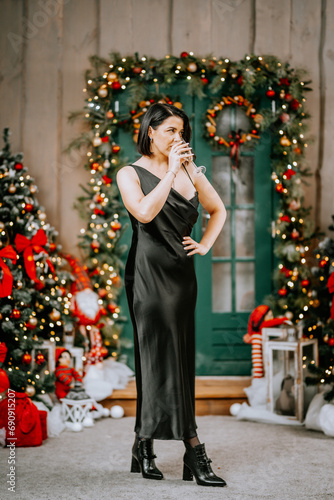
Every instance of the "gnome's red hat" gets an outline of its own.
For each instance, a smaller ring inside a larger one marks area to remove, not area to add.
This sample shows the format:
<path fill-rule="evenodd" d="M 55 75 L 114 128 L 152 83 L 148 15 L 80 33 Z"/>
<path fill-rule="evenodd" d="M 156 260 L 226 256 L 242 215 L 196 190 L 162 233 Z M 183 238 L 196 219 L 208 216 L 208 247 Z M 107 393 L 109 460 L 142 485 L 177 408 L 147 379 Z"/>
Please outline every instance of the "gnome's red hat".
<path fill-rule="evenodd" d="M 269 306 L 265 305 L 259 305 L 254 309 L 249 318 L 248 327 L 248 334 L 251 335 L 260 331 L 260 329 L 266 315 L 270 309 Z"/>
<path fill-rule="evenodd" d="M 72 358 L 72 356 L 69 350 L 64 347 L 58 347 L 60 348 L 56 348 L 55 361 L 56 365 L 56 367 L 59 359 L 59 358 L 64 351 L 69 352 L 69 353 L 71 356 Z"/>

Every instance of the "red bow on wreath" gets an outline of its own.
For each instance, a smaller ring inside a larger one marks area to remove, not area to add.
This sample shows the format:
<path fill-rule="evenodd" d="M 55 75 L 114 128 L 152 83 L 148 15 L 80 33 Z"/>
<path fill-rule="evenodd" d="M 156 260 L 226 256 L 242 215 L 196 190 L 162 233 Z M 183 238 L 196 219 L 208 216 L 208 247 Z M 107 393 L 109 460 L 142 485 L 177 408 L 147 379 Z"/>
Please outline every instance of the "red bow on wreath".
<path fill-rule="evenodd" d="M 327 287 L 329 291 L 330 294 L 333 294 L 334 292 L 334 271 L 330 276 L 327 283 Z M 332 301 L 331 312 L 331 318 L 334 319 L 334 297 Z"/>
<path fill-rule="evenodd" d="M 11 272 L 8 266 L 3 260 L 3 258 L 9 258 L 14 265 L 17 260 L 17 253 L 10 244 L 0 251 L 0 268 L 3 272 L 2 283 L 0 280 L 0 297 L 5 297 L 10 295 L 12 291 L 13 283 L 13 277 Z"/>
<path fill-rule="evenodd" d="M 241 134 L 241 130 L 238 130 L 238 132 L 233 131 L 230 135 L 231 141 L 229 142 L 230 148 L 231 146 L 230 156 L 232 164 L 232 168 L 235 169 L 239 167 L 239 155 L 240 145 L 244 143 L 243 142 Z"/>
<path fill-rule="evenodd" d="M 38 288 L 43 288 L 44 284 L 37 278 L 36 271 L 36 267 L 33 255 L 33 252 L 38 253 L 42 252 L 48 255 L 48 253 L 43 247 L 47 242 L 47 237 L 45 231 L 40 228 L 30 241 L 25 235 L 17 234 L 15 238 L 15 244 L 16 248 L 19 253 L 23 252 L 23 256 L 25 264 L 25 268 L 28 275 L 38 286 Z M 46 260 L 50 268 L 52 273 L 54 274 L 55 270 L 53 265 L 49 259 Z"/>

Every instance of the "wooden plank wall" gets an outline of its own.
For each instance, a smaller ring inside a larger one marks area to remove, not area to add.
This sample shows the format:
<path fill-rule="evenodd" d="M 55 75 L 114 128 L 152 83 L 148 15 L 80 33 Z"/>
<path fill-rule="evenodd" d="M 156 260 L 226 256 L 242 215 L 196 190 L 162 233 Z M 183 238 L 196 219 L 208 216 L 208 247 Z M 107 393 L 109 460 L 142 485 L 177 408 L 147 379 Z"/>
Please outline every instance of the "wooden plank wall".
<path fill-rule="evenodd" d="M 86 152 L 74 153 L 69 157 L 63 153 L 64 146 L 82 130 L 83 124 L 70 125 L 67 120 L 70 111 L 83 108 L 84 71 L 89 67 L 88 56 L 94 54 L 105 56 L 112 50 L 126 55 L 135 53 L 162 57 L 167 53 L 179 54 L 183 50 L 192 51 L 198 56 L 210 53 L 235 60 L 244 57 L 245 53 L 274 54 L 295 67 L 305 68 L 313 82 L 313 92 L 308 96 L 307 108 L 311 115 L 310 130 L 314 140 L 308 149 L 307 161 L 315 176 L 306 190 L 307 200 L 314 207 L 313 218 L 325 232 L 334 211 L 334 180 L 332 162 L 334 155 L 334 143 L 332 139 L 334 104 L 332 84 L 334 73 L 334 0 L 205 0 L 0 0 L 0 91 L 1 99 L 0 128 L 11 127 L 13 151 L 24 151 L 25 160 L 40 189 L 39 198 L 46 210 L 50 221 L 57 229 L 64 249 L 77 254 L 77 235 L 82 224 L 72 206 L 80 191 L 79 184 L 87 181 L 88 175 L 83 168 Z"/>

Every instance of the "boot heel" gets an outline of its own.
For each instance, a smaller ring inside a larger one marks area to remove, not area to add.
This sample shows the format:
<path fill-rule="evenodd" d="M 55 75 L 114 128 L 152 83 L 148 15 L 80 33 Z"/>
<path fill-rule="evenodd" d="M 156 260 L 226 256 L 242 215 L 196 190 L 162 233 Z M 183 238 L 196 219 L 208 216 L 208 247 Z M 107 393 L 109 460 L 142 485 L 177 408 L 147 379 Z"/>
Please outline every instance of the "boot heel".
<path fill-rule="evenodd" d="M 193 479 L 193 475 L 191 471 L 187 465 L 185 464 L 184 463 L 183 470 L 183 480 L 186 481 L 192 481 Z"/>
<path fill-rule="evenodd" d="M 132 455 L 131 468 L 130 472 L 135 473 L 140 473 L 140 468 L 139 463 Z"/>

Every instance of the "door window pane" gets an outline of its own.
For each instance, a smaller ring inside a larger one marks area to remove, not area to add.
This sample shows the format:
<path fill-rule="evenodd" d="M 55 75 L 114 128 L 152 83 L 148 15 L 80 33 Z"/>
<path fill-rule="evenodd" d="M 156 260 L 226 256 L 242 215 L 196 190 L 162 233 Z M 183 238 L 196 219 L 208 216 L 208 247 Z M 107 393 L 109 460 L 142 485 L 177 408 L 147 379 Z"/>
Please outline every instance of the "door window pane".
<path fill-rule="evenodd" d="M 254 158 L 249 156 L 242 156 L 240 159 L 240 164 L 238 169 L 234 171 L 233 179 L 235 186 L 235 200 L 236 204 L 254 203 Z"/>
<path fill-rule="evenodd" d="M 212 268 L 212 300 L 213 312 L 230 312 L 231 310 L 232 295 L 231 284 L 232 283 L 231 276 L 231 263 L 213 263 Z"/>
<path fill-rule="evenodd" d="M 230 191 L 231 181 L 231 171 L 230 158 L 225 156 L 221 156 L 217 157 L 212 157 L 212 182 L 214 187 L 221 198 L 225 204 L 229 205 L 231 202 L 231 195 Z"/>
<path fill-rule="evenodd" d="M 236 210 L 235 214 L 236 220 L 236 235 L 235 239 L 236 245 L 236 257 L 250 257 L 254 256 L 255 245 L 254 210 Z"/>
<path fill-rule="evenodd" d="M 237 311 L 252 311 L 255 306 L 255 292 L 254 288 L 255 280 L 255 267 L 254 262 L 236 262 L 236 305 Z"/>
<path fill-rule="evenodd" d="M 227 211 L 227 217 L 223 229 L 219 235 L 213 247 L 213 257 L 231 257 L 231 215 L 230 211 Z"/>

